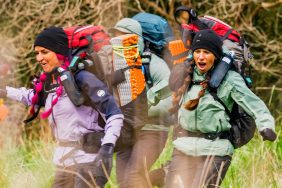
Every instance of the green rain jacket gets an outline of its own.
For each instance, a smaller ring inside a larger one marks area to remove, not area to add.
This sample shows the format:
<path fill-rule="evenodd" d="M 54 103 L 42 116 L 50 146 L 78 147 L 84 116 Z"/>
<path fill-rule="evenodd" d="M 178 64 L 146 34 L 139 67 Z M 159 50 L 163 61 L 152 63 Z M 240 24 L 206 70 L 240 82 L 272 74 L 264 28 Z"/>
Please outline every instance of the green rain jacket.
<path fill-rule="evenodd" d="M 165 114 L 169 115 L 169 108 L 171 108 L 172 104 L 171 92 L 168 86 L 168 82 L 170 74 L 170 70 L 168 66 L 165 61 L 156 55 L 152 53 L 151 59 L 149 67 L 150 71 L 150 75 L 152 79 L 153 85 L 150 89 L 147 85 L 146 87 L 147 91 L 148 109 L 149 108 L 148 112 L 148 116 L 151 117 L 157 117 L 164 116 Z M 170 129 L 168 127 L 164 125 L 154 124 L 150 124 L 148 122 L 141 130 L 145 130 L 168 131 Z M 144 44 L 143 39 L 139 37 L 138 43 L 138 47 L 141 54 L 142 53 L 144 49 Z"/>
<path fill-rule="evenodd" d="M 150 66 L 149 64 L 150 74 L 153 82 L 153 86 L 149 89 L 147 85 L 147 95 L 149 111 L 148 112 L 148 116 L 152 118 L 154 117 L 158 118 L 160 117 L 169 116 L 170 115 L 168 110 L 171 108 L 172 104 L 171 92 L 168 86 L 168 82 L 170 74 L 170 70 L 167 65 L 165 61 L 154 54 L 152 54 L 151 59 Z M 141 129 L 144 130 L 159 130 L 168 131 L 168 126 L 162 125 L 147 124 Z"/>
<path fill-rule="evenodd" d="M 229 130 L 231 126 L 229 122 L 229 118 L 223 106 L 217 101 L 213 97 L 206 89 L 204 96 L 200 98 L 199 104 L 195 110 L 189 111 L 183 108 L 183 104 L 191 99 L 197 98 L 199 92 L 203 87 L 200 85 L 192 85 L 192 87 L 184 94 L 181 102 L 182 106 L 179 110 L 178 118 L 180 126 L 184 129 L 192 132 L 215 133 Z M 224 103 L 231 112 L 234 102 L 235 102 L 244 109 L 247 114 L 254 118 L 257 127 L 259 131 L 268 128 L 274 130 L 274 119 L 263 101 L 254 94 L 246 85 L 241 75 L 234 71 L 229 71 L 222 82 L 217 91 L 217 95 Z M 211 155 L 221 156 L 232 155 L 234 151 L 234 149 L 230 141 L 226 139 L 209 140 L 204 138 L 190 137 L 182 137 L 176 139 L 173 143 L 176 148 L 188 155 L 196 156 Z M 195 67 L 193 75 L 193 81 L 204 81 L 206 74 L 201 75 L 197 68 Z"/>

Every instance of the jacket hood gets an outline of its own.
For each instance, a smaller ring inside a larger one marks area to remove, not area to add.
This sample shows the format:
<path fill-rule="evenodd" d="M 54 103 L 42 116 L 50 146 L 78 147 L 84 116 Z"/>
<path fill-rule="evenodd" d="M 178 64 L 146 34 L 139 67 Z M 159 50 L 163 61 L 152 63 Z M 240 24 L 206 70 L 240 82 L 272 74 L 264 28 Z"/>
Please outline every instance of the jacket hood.
<path fill-rule="evenodd" d="M 144 43 L 142 35 L 142 28 L 138 21 L 135 20 L 130 18 L 124 18 L 119 21 L 118 21 L 114 27 L 109 29 L 110 34 L 111 33 L 114 33 L 115 30 L 121 31 L 121 32 L 129 34 L 137 34 L 138 36 L 138 47 L 140 52 L 142 53 L 144 49 Z"/>

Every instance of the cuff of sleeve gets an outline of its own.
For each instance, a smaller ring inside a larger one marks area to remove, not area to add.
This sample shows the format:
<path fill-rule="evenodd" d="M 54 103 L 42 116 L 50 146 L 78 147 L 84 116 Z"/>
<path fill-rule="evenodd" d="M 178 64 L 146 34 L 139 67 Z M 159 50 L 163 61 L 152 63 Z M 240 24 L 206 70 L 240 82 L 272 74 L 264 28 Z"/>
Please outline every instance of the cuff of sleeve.
<path fill-rule="evenodd" d="M 148 103 L 153 106 L 157 105 L 161 99 L 162 100 L 168 98 L 170 95 L 171 97 L 171 91 L 168 86 L 168 82 L 165 80 L 164 80 L 159 83 L 151 88 L 147 91 L 147 95 Z"/>
<path fill-rule="evenodd" d="M 257 130 L 260 132 L 261 132 L 266 129 L 270 129 L 274 131 L 272 132 L 275 132 L 275 129 L 271 127 L 265 126 L 266 127 L 261 127 L 261 128 Z"/>
<path fill-rule="evenodd" d="M 155 106 L 159 101 L 157 101 L 157 94 L 155 93 L 150 89 L 147 91 L 147 98 L 149 105 Z"/>
<path fill-rule="evenodd" d="M 7 86 L 6 87 L 7 93 L 7 97 L 13 100 L 16 100 L 25 104 L 26 105 L 31 105 L 31 101 L 30 99 L 33 95 L 33 90 L 31 89 L 27 89 L 23 87 L 19 88 L 15 88 Z"/>
<path fill-rule="evenodd" d="M 107 121 L 106 123 L 105 130 L 105 135 L 103 139 L 102 140 L 102 145 L 109 143 L 116 145 L 115 144 L 120 135 L 120 132 L 123 125 L 123 121 L 124 117 L 122 114 L 118 114 L 118 115 L 111 116 Z"/>
<path fill-rule="evenodd" d="M 102 144 L 100 145 L 108 144 L 109 143 L 115 145 L 116 142 L 119 136 L 113 134 L 109 134 L 107 133 L 102 140 Z"/>
<path fill-rule="evenodd" d="M 21 91 L 18 91 L 20 90 L 12 87 L 6 86 L 7 93 L 7 97 L 14 100 L 21 101 L 22 99 L 22 95 L 20 95 Z"/>
<path fill-rule="evenodd" d="M 260 121 L 257 121 L 256 119 L 257 128 L 258 126 L 258 131 L 260 132 L 265 129 L 268 128 L 274 131 L 275 131 L 275 121 L 273 117 L 274 116 L 268 115 L 263 115 Z"/>

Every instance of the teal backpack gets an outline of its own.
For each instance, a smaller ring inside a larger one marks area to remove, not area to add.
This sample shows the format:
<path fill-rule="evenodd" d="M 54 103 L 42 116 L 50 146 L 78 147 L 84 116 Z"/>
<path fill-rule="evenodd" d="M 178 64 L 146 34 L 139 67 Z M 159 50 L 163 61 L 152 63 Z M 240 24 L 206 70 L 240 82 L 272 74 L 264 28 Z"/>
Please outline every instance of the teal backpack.
<path fill-rule="evenodd" d="M 140 12 L 131 18 L 139 22 L 141 26 L 143 31 L 142 36 L 144 40 L 145 47 L 143 53 L 141 54 L 142 60 L 142 66 L 143 72 L 145 76 L 146 82 L 149 87 L 153 86 L 152 80 L 150 75 L 149 66 L 151 59 L 151 53 L 153 53 L 163 59 L 167 64 L 169 68 L 172 68 L 172 59 L 169 51 L 167 47 L 170 41 L 174 40 L 174 36 L 171 27 L 167 21 L 167 20 L 157 15 L 144 12 Z"/>

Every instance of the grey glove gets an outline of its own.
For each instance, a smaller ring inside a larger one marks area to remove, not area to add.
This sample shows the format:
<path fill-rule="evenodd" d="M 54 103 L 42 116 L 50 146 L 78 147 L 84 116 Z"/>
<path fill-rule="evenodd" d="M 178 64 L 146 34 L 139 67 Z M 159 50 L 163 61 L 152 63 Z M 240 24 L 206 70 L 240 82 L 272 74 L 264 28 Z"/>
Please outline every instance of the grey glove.
<path fill-rule="evenodd" d="M 267 128 L 261 131 L 260 132 L 260 133 L 263 138 L 263 140 L 267 140 L 272 141 L 272 142 L 276 140 L 277 136 L 276 133 L 271 129 Z"/>
<path fill-rule="evenodd" d="M 0 89 L 0 98 L 6 98 L 7 97 L 7 93 L 6 89 Z"/>
<path fill-rule="evenodd" d="M 112 144 L 104 144 L 106 145 L 102 145 L 98 152 L 98 153 L 95 159 L 94 163 L 105 175 L 105 171 L 106 170 L 107 175 L 111 175 L 110 174 L 112 167 L 112 161 L 114 149 L 114 145 Z M 104 169 L 103 166 L 105 167 L 105 170 Z"/>

